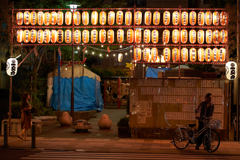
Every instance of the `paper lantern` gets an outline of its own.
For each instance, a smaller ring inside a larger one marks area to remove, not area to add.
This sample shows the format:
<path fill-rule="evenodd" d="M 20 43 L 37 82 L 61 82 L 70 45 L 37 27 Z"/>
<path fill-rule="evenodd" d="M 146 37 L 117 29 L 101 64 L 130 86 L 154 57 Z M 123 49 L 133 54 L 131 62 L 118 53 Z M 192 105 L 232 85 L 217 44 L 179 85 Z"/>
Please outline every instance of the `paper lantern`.
<path fill-rule="evenodd" d="M 227 79 L 229 80 L 233 80 L 237 78 L 238 76 L 238 64 L 237 63 L 233 61 L 230 61 L 226 63 L 225 66 L 226 73 L 225 74 Z M 235 88 L 234 89 L 235 91 Z"/>
<path fill-rule="evenodd" d="M 132 23 L 132 12 L 128 11 L 126 12 L 125 13 L 125 24 L 127 25 L 131 25 Z"/>
<path fill-rule="evenodd" d="M 24 30 L 23 33 L 23 42 L 25 43 L 29 43 L 30 39 L 30 31 L 28 30 Z"/>
<path fill-rule="evenodd" d="M 158 49 L 154 47 L 154 48 L 151 49 L 151 60 L 154 64 L 157 60 L 158 56 Z"/>
<path fill-rule="evenodd" d="M 196 43 L 197 35 L 196 31 L 192 29 L 191 31 L 190 29 L 189 36 L 189 42 L 192 44 Z"/>
<path fill-rule="evenodd" d="M 22 43 L 23 39 L 23 30 L 17 30 L 17 41 L 18 43 Z"/>
<path fill-rule="evenodd" d="M 35 43 L 37 39 L 37 31 L 34 29 L 33 28 L 30 32 L 30 41 L 31 43 Z"/>
<path fill-rule="evenodd" d="M 57 37 L 58 35 L 56 30 L 51 30 L 51 43 L 56 43 L 57 41 Z"/>
<path fill-rule="evenodd" d="M 189 15 L 189 21 L 190 25 L 195 25 L 196 24 L 197 16 L 196 12 L 195 11 L 191 11 Z"/>
<path fill-rule="evenodd" d="M 207 11 L 206 13 L 205 11 L 205 24 L 208 25 L 212 25 L 213 20 L 212 13 L 211 11 Z"/>
<path fill-rule="evenodd" d="M 118 29 L 117 32 L 117 39 L 118 43 L 123 43 L 124 39 L 124 30 L 122 29 Z"/>
<path fill-rule="evenodd" d="M 64 17 L 63 12 L 59 11 L 57 13 L 57 24 L 59 25 L 63 25 L 63 23 L 64 19 L 63 21 Z"/>
<path fill-rule="evenodd" d="M 227 12 L 223 11 L 220 13 L 220 24 L 222 25 L 226 25 L 228 22 L 228 16 Z"/>
<path fill-rule="evenodd" d="M 37 13 L 34 11 L 32 11 L 30 15 L 30 21 L 31 25 L 36 25 L 37 21 Z"/>
<path fill-rule="evenodd" d="M 187 62 L 188 60 L 188 49 L 186 48 L 182 48 L 181 51 L 181 58 L 182 62 Z"/>
<path fill-rule="evenodd" d="M 213 38 L 212 34 L 212 30 L 206 30 L 206 43 L 210 44 L 211 42 L 212 44 L 212 36 Z"/>
<path fill-rule="evenodd" d="M 163 44 L 165 44 L 169 43 L 170 35 L 170 31 L 166 29 L 163 31 L 162 38 Z"/>
<path fill-rule="evenodd" d="M 180 52 L 178 48 L 173 48 L 172 51 L 172 61 L 175 62 L 179 62 L 180 60 Z"/>
<path fill-rule="evenodd" d="M 107 18 L 106 17 L 107 15 L 105 11 L 101 11 L 99 17 L 99 21 L 100 25 L 105 25 L 106 23 Z"/>
<path fill-rule="evenodd" d="M 190 51 L 190 61 L 192 62 L 196 62 L 197 58 L 197 52 L 195 48 L 191 48 Z"/>
<path fill-rule="evenodd" d="M 25 11 L 24 14 L 24 23 L 25 25 L 29 25 L 30 23 L 30 12 L 29 11 Z"/>
<path fill-rule="evenodd" d="M 127 42 L 129 43 L 133 43 L 134 41 L 134 36 L 135 38 L 133 29 L 128 29 L 127 32 Z"/>
<path fill-rule="evenodd" d="M 150 62 L 151 58 L 150 55 L 151 57 L 151 49 L 149 48 L 144 48 L 143 53 L 143 61 L 148 62 Z"/>
<path fill-rule="evenodd" d="M 226 49 L 224 48 L 220 48 L 219 51 L 219 60 L 220 62 L 224 62 L 225 60 L 226 53 Z"/>
<path fill-rule="evenodd" d="M 57 30 L 57 42 L 59 43 L 63 43 L 64 35 L 64 34 L 63 30 Z"/>
<path fill-rule="evenodd" d="M 220 42 L 223 43 L 227 43 L 228 39 L 228 31 L 226 30 L 221 30 L 220 33 Z"/>
<path fill-rule="evenodd" d="M 44 15 L 44 24 L 46 25 L 50 25 L 51 21 L 51 14 L 49 12 L 45 12 Z"/>
<path fill-rule="evenodd" d="M 204 42 L 204 31 L 203 30 L 199 30 L 197 33 L 197 41 L 199 44 L 203 44 Z"/>
<path fill-rule="evenodd" d="M 212 58 L 213 63 L 214 62 L 218 62 L 219 60 L 219 49 L 218 48 L 214 48 L 212 51 L 212 57 L 211 55 Z"/>
<path fill-rule="evenodd" d="M 43 43 L 44 38 L 43 34 L 43 30 L 38 30 L 37 33 L 37 42 L 41 44 L 42 43 Z"/>
<path fill-rule="evenodd" d="M 159 11 L 155 11 L 153 14 L 153 24 L 155 25 L 159 25 L 160 21 L 160 12 Z"/>
<path fill-rule="evenodd" d="M 115 22 L 115 12 L 113 11 L 109 11 L 108 14 L 108 23 L 109 25 L 113 25 Z"/>
<path fill-rule="evenodd" d="M 91 16 L 91 24 L 93 25 L 97 25 L 98 21 L 98 12 L 96 11 L 92 11 Z"/>
<path fill-rule="evenodd" d="M 88 25 L 89 23 L 89 13 L 87 11 L 83 11 L 82 14 L 82 24 L 84 25 Z"/>
<path fill-rule="evenodd" d="M 49 24 L 53 25 L 56 25 L 57 21 L 57 13 L 54 11 L 52 11 L 51 14 L 51 23 Z"/>
<path fill-rule="evenodd" d="M 219 22 L 220 16 L 218 11 L 214 11 L 213 14 L 213 25 L 219 25 Z"/>
<path fill-rule="evenodd" d="M 150 11 L 146 11 L 144 14 L 144 24 L 147 25 L 151 25 L 152 17 L 152 13 Z"/>
<path fill-rule="evenodd" d="M 73 36 L 74 43 L 78 44 L 81 43 L 81 31 L 79 30 L 75 30 Z"/>
<path fill-rule="evenodd" d="M 123 58 L 123 54 L 121 53 L 119 54 L 118 55 L 118 62 L 122 62 Z"/>
<path fill-rule="evenodd" d="M 114 31 L 111 29 L 110 28 L 107 32 L 107 37 L 108 43 L 113 43 L 114 41 Z"/>
<path fill-rule="evenodd" d="M 220 32 L 218 30 L 214 30 L 213 33 L 213 42 L 214 44 L 218 44 L 219 42 L 220 36 Z"/>
<path fill-rule="evenodd" d="M 99 31 L 99 40 L 101 43 L 105 43 L 106 39 L 106 30 L 102 29 Z"/>
<path fill-rule="evenodd" d="M 181 30 L 181 43 L 187 43 L 188 37 L 188 31 L 186 29 L 182 29 L 184 30 Z"/>
<path fill-rule="evenodd" d="M 79 11 L 75 11 L 73 14 L 73 17 L 74 25 L 80 25 L 81 23 L 81 15 Z"/>
<path fill-rule="evenodd" d="M 154 29 L 153 31 L 152 29 L 152 37 L 151 35 L 152 39 L 152 43 L 156 44 L 157 42 L 158 44 L 159 38 L 159 34 L 158 30 Z"/>
<path fill-rule="evenodd" d="M 163 24 L 165 25 L 169 25 L 170 23 L 170 12 L 168 11 L 164 11 L 163 16 Z"/>
<path fill-rule="evenodd" d="M 205 16 L 204 12 L 200 11 L 198 14 L 198 25 L 204 25 L 204 22 Z"/>
<path fill-rule="evenodd" d="M 65 13 L 65 24 L 67 25 L 71 25 L 72 21 L 72 12 L 68 11 L 66 12 Z"/>
<path fill-rule="evenodd" d="M 179 30 L 178 29 L 174 29 L 172 32 L 172 42 L 176 44 L 177 43 L 179 42 Z"/>
<path fill-rule="evenodd" d="M 118 25 L 122 25 L 123 23 L 123 11 L 117 11 L 116 14 L 116 24 Z"/>
<path fill-rule="evenodd" d="M 178 11 L 174 11 L 172 14 L 172 21 L 173 25 L 179 25 L 180 19 L 180 15 Z"/>
<path fill-rule="evenodd" d="M 171 57 L 170 58 L 171 53 L 170 48 L 164 48 L 163 52 L 164 60 L 167 62 L 169 62 Z"/>
<path fill-rule="evenodd" d="M 207 62 L 211 62 L 212 58 L 211 55 L 212 57 L 212 49 L 210 48 L 206 48 L 205 51 L 205 61 Z"/>
<path fill-rule="evenodd" d="M 49 43 L 51 39 L 50 35 L 51 35 L 50 31 L 51 30 L 47 29 L 45 31 L 44 29 L 43 35 L 43 39 L 44 37 L 43 42 L 45 43 Z"/>
<path fill-rule="evenodd" d="M 134 48 L 134 60 L 136 61 L 140 61 L 141 59 L 141 54 L 142 52 L 140 48 Z"/>
<path fill-rule="evenodd" d="M 82 33 L 82 39 L 83 43 L 88 43 L 89 41 L 89 31 L 87 30 L 83 30 Z"/>
<path fill-rule="evenodd" d="M 150 42 L 151 38 L 150 40 L 151 35 L 151 31 L 149 29 L 145 29 L 143 35 L 143 39 L 144 43 L 150 43 Z"/>
<path fill-rule="evenodd" d="M 188 12 L 187 11 L 183 11 L 182 14 L 181 19 L 182 25 L 185 25 L 183 26 L 188 25 Z"/>
<path fill-rule="evenodd" d="M 135 32 L 135 42 L 137 43 L 141 43 L 142 35 L 141 29 L 136 29 Z"/>
<path fill-rule="evenodd" d="M 95 29 L 94 28 L 91 32 L 91 42 L 93 43 L 97 43 L 98 39 L 98 31 Z"/>
<path fill-rule="evenodd" d="M 22 25 L 23 23 L 23 18 L 24 20 L 23 13 L 21 12 L 17 12 L 16 17 L 16 21 L 17 25 Z"/>
<path fill-rule="evenodd" d="M 205 58 L 205 52 L 203 48 L 199 48 L 198 51 L 198 61 L 203 62 Z"/>
<path fill-rule="evenodd" d="M 134 15 L 134 23 L 135 25 L 139 25 L 142 24 L 142 12 L 140 11 L 136 11 Z"/>

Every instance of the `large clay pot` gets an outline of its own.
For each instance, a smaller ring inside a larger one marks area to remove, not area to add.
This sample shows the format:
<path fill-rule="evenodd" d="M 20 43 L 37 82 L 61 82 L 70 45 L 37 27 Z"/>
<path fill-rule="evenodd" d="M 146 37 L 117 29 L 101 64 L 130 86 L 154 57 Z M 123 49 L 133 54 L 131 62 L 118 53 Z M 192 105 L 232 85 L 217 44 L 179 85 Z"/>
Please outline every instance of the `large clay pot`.
<path fill-rule="evenodd" d="M 66 126 L 72 125 L 72 118 L 68 112 L 64 112 L 60 115 L 59 120 L 60 124 L 65 126 L 68 125 Z"/>
<path fill-rule="evenodd" d="M 103 114 L 99 120 L 98 123 L 99 129 L 110 129 L 112 125 L 112 121 L 107 114 Z"/>

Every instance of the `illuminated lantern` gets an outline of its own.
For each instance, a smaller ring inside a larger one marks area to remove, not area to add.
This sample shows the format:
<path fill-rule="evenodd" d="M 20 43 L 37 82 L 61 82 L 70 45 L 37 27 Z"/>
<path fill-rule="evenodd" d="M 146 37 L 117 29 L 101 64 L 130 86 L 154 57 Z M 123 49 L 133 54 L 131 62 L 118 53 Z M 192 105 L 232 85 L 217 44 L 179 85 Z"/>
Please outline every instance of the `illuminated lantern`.
<path fill-rule="evenodd" d="M 65 14 L 65 24 L 67 25 L 71 25 L 72 21 L 72 13 L 69 11 L 68 10 Z"/>
<path fill-rule="evenodd" d="M 214 11 L 213 14 L 213 25 L 219 25 L 219 18 L 220 20 L 219 12 L 218 11 Z"/>
<path fill-rule="evenodd" d="M 196 24 L 197 16 L 196 12 L 195 11 L 191 11 L 189 15 L 189 21 L 190 25 L 195 25 Z"/>
<path fill-rule="evenodd" d="M 30 21 L 31 25 L 36 25 L 37 21 L 37 13 L 34 11 L 32 11 L 30 15 Z"/>
<path fill-rule="evenodd" d="M 209 43 L 207 44 L 212 43 L 212 36 L 213 38 L 212 34 L 212 30 L 206 30 L 206 43 Z"/>
<path fill-rule="evenodd" d="M 23 23 L 23 18 L 24 20 L 23 13 L 21 12 L 17 12 L 16 17 L 16 21 L 17 25 L 22 25 Z"/>
<path fill-rule="evenodd" d="M 205 61 L 207 62 L 211 62 L 212 58 L 211 55 L 212 57 L 212 49 L 210 48 L 206 48 L 205 51 Z"/>
<path fill-rule="evenodd" d="M 222 25 L 226 25 L 228 22 L 228 17 L 227 12 L 223 11 L 220 13 L 220 24 Z"/>
<path fill-rule="evenodd" d="M 170 23 L 170 12 L 168 11 L 164 11 L 163 16 L 163 24 L 165 25 L 169 25 Z"/>
<path fill-rule="evenodd" d="M 113 43 L 114 41 L 114 31 L 111 29 L 110 28 L 107 32 L 107 37 L 108 43 Z"/>
<path fill-rule="evenodd" d="M 64 38 L 64 34 L 63 30 L 57 30 L 57 42 L 59 43 L 63 43 Z"/>
<path fill-rule="evenodd" d="M 178 43 L 179 41 L 179 30 L 178 29 L 174 29 L 172 32 L 172 42 L 174 43 Z"/>
<path fill-rule="evenodd" d="M 57 14 L 54 10 L 52 13 L 51 11 L 51 25 L 56 25 L 57 21 Z"/>
<path fill-rule="evenodd" d="M 122 62 L 123 58 L 123 54 L 121 53 L 119 54 L 118 55 L 118 62 Z"/>
<path fill-rule="evenodd" d="M 195 48 L 191 48 L 190 51 L 190 60 L 191 62 L 195 62 L 197 59 L 197 52 Z"/>
<path fill-rule="evenodd" d="M 173 25 L 179 25 L 180 19 L 180 15 L 178 11 L 174 11 L 172 14 L 172 21 Z"/>
<path fill-rule="evenodd" d="M 163 44 L 165 44 L 169 43 L 170 35 L 170 31 L 166 29 L 163 31 L 162 38 Z"/>
<path fill-rule="evenodd" d="M 79 11 L 75 11 L 73 14 L 73 17 L 74 25 L 80 25 L 81 23 L 81 15 Z"/>
<path fill-rule="evenodd" d="M 152 13 L 150 11 L 146 11 L 144 15 L 144 21 L 145 25 L 151 25 L 152 17 Z"/>
<path fill-rule="evenodd" d="M 122 29 L 118 29 L 117 32 L 117 40 L 119 43 L 123 43 L 124 39 L 124 30 Z"/>
<path fill-rule="evenodd" d="M 37 39 L 37 31 L 33 29 L 30 31 L 30 41 L 31 43 L 35 43 Z"/>
<path fill-rule="evenodd" d="M 140 25 L 142 22 L 142 12 L 140 11 L 136 11 L 134 15 L 134 24 L 136 25 Z"/>
<path fill-rule="evenodd" d="M 102 29 L 99 31 L 99 40 L 101 43 L 105 43 L 106 39 L 106 30 Z"/>
<path fill-rule="evenodd" d="M 88 25 L 89 23 L 89 13 L 87 11 L 83 11 L 82 14 L 82 24 L 84 25 Z"/>
<path fill-rule="evenodd" d="M 198 51 L 198 61 L 203 62 L 205 58 L 205 52 L 203 48 L 199 48 Z"/>
<path fill-rule="evenodd" d="M 98 39 L 98 31 L 95 29 L 94 28 L 91 32 L 91 42 L 93 43 L 97 43 Z"/>
<path fill-rule="evenodd" d="M 186 29 L 182 29 L 184 30 L 181 30 L 181 43 L 187 43 L 188 37 L 188 31 Z"/>
<path fill-rule="evenodd" d="M 214 48 L 212 51 L 212 57 L 211 55 L 212 58 L 213 63 L 214 62 L 218 62 L 219 60 L 219 49 L 218 48 Z"/>
<path fill-rule="evenodd" d="M 83 43 L 88 43 L 89 41 L 89 31 L 87 30 L 83 30 L 82 33 L 82 39 Z"/>
<path fill-rule="evenodd" d="M 121 11 L 117 11 L 116 16 L 116 21 L 117 25 L 122 25 L 123 23 L 123 12 Z"/>
<path fill-rule="evenodd" d="M 199 44 L 203 44 L 204 42 L 204 31 L 203 30 L 199 30 L 197 33 L 197 41 Z"/>
<path fill-rule="evenodd" d="M 143 39 L 144 43 L 150 43 L 151 31 L 149 29 L 145 29 L 143 35 Z"/>
<path fill-rule="evenodd" d="M 51 43 L 56 43 L 57 41 L 57 31 L 55 30 L 51 30 Z"/>
<path fill-rule="evenodd" d="M 170 57 L 171 53 L 170 48 L 164 48 L 163 53 L 164 59 L 167 63 L 168 62 L 170 61 Z"/>
<path fill-rule="evenodd" d="M 24 30 L 23 33 L 23 41 L 24 43 L 28 43 L 30 40 L 30 31 L 28 30 Z"/>
<path fill-rule="evenodd" d="M 225 60 L 226 53 L 226 49 L 224 48 L 220 48 L 219 51 L 219 60 L 220 62 L 224 62 Z"/>
<path fill-rule="evenodd" d="M 154 47 L 154 48 L 151 49 L 151 61 L 155 63 L 157 61 L 158 57 L 158 49 Z"/>
<path fill-rule="evenodd" d="M 218 44 L 219 42 L 220 36 L 220 32 L 218 30 L 214 30 L 213 35 L 213 42 L 214 44 Z"/>
<path fill-rule="evenodd" d="M 79 30 L 75 30 L 73 36 L 74 43 L 79 44 L 81 41 L 81 31 Z"/>
<path fill-rule="evenodd" d="M 25 11 L 24 14 L 24 23 L 25 25 L 29 25 L 30 23 L 30 12 L 29 11 Z"/>
<path fill-rule="evenodd" d="M 190 29 L 189 36 L 189 42 L 192 44 L 196 43 L 197 35 L 196 31 L 192 29 L 191 31 Z"/>
<path fill-rule="evenodd" d="M 137 43 L 141 43 L 142 35 L 141 29 L 136 29 L 135 32 L 135 42 Z"/>
<path fill-rule="evenodd" d="M 37 33 L 37 42 L 41 44 L 42 43 L 43 43 L 44 38 L 43 34 L 43 30 L 38 30 Z"/>
<path fill-rule="evenodd" d="M 159 25 L 160 21 L 160 12 L 156 11 L 153 13 L 153 24 L 155 25 Z"/>
<path fill-rule="evenodd" d="M 188 12 L 184 11 L 183 10 L 181 18 L 182 24 L 182 25 L 186 26 L 184 25 L 188 25 Z"/>
<path fill-rule="evenodd" d="M 45 12 L 44 15 L 44 24 L 46 25 L 50 25 L 51 19 L 51 14 L 49 12 Z"/>
<path fill-rule="evenodd" d="M 128 29 L 127 32 L 127 42 L 129 43 L 133 43 L 134 41 L 134 33 L 133 29 Z"/>
<path fill-rule="evenodd" d="M 49 29 L 45 29 L 47 30 L 44 30 L 43 35 L 44 37 L 43 42 L 45 43 L 49 43 L 51 39 L 50 36 L 51 34 Z"/>
<path fill-rule="evenodd" d="M 125 24 L 127 25 L 131 25 L 132 23 L 132 12 L 128 11 L 126 12 L 125 13 Z"/>
<path fill-rule="evenodd" d="M 93 25 L 97 25 L 98 21 L 98 12 L 96 11 L 92 11 L 91 16 L 91 24 Z"/>
<path fill-rule="evenodd" d="M 182 48 L 181 51 L 181 58 L 182 62 L 187 62 L 188 60 L 188 49 L 186 48 Z"/>
<path fill-rule="evenodd" d="M 105 25 L 106 23 L 107 18 L 105 17 L 107 16 L 105 11 L 101 11 L 99 17 L 99 21 L 100 25 Z"/>
<path fill-rule="evenodd" d="M 108 23 L 109 25 L 113 25 L 115 22 L 115 12 L 113 11 L 109 11 L 108 14 Z"/>
<path fill-rule="evenodd" d="M 17 30 L 17 41 L 18 43 L 22 43 L 23 39 L 23 30 Z"/>
<path fill-rule="evenodd" d="M 158 43 L 159 39 L 159 34 L 158 30 L 153 30 L 152 33 L 152 43 L 155 43 L 153 44 Z"/>
<path fill-rule="evenodd" d="M 206 13 L 205 11 L 205 24 L 208 25 L 212 25 L 213 18 L 212 17 L 212 12 L 211 11 L 207 11 Z"/>
<path fill-rule="evenodd" d="M 140 48 L 134 48 L 134 60 L 136 61 L 140 61 L 141 59 L 141 54 L 142 52 Z"/>
<path fill-rule="evenodd" d="M 228 34 L 227 30 L 221 30 L 220 33 L 220 42 L 223 43 L 227 43 L 228 39 Z"/>
<path fill-rule="evenodd" d="M 204 12 L 200 11 L 198 14 L 198 25 L 204 25 L 204 22 L 205 16 Z"/>
<path fill-rule="evenodd" d="M 172 51 L 172 61 L 175 62 L 179 62 L 180 60 L 180 52 L 178 48 L 173 48 Z"/>
<path fill-rule="evenodd" d="M 57 11 L 57 24 L 59 25 L 63 25 L 63 23 L 64 19 L 63 21 L 64 17 L 63 12 L 59 11 L 58 13 Z"/>
<path fill-rule="evenodd" d="M 150 57 L 151 59 L 150 55 L 151 57 L 151 49 L 149 48 L 144 48 L 143 53 L 143 60 L 146 62 L 150 62 Z"/>
<path fill-rule="evenodd" d="M 43 25 L 44 23 L 44 13 L 41 11 L 37 13 L 37 19 L 38 25 Z"/>

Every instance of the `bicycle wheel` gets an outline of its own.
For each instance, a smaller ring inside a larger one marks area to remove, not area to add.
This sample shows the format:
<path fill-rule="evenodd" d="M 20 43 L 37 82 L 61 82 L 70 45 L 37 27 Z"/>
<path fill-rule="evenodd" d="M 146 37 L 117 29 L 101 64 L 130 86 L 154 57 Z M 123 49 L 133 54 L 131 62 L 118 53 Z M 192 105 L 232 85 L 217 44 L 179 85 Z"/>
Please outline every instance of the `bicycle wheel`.
<path fill-rule="evenodd" d="M 189 144 L 189 138 L 187 130 L 184 128 L 179 128 L 181 129 L 177 129 L 174 134 L 172 138 L 173 138 L 173 143 L 176 148 L 181 150 L 187 148 L 187 147 Z"/>
<path fill-rule="evenodd" d="M 205 135 L 203 140 L 204 148 L 210 153 L 214 152 L 219 148 L 220 144 L 220 137 L 217 131 L 213 130 L 209 130 Z"/>

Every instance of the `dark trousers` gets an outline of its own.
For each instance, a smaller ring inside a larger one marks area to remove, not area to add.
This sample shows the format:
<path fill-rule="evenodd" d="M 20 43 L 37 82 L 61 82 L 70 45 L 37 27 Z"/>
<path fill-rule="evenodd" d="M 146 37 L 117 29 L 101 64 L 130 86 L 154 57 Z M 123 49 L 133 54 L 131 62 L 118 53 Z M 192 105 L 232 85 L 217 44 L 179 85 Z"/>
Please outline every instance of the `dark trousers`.
<path fill-rule="evenodd" d="M 202 143 L 204 134 L 202 134 L 197 138 L 196 143 L 196 147 L 200 147 Z M 203 127 L 204 129 L 204 123 L 201 121 L 199 121 L 198 131 L 200 131 Z"/>

